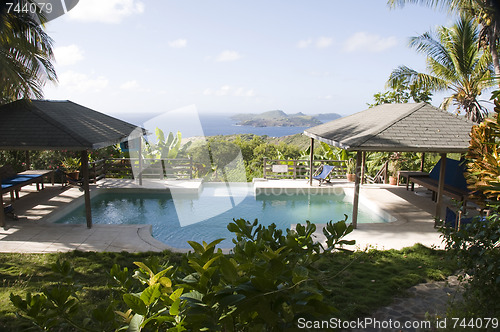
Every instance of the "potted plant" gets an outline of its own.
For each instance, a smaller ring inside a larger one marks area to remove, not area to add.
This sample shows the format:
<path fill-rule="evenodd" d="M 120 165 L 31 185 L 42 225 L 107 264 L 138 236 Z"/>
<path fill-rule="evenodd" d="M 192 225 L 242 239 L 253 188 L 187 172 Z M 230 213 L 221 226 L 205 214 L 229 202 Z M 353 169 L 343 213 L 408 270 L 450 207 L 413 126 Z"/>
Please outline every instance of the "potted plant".
<path fill-rule="evenodd" d="M 394 153 L 391 157 L 391 159 L 388 166 L 391 174 L 389 177 L 389 184 L 393 185 L 397 185 L 398 183 L 398 173 L 401 169 L 401 166 L 400 153 Z"/>
<path fill-rule="evenodd" d="M 62 162 L 62 166 L 66 171 L 66 175 L 70 178 L 74 180 L 78 180 L 81 164 L 80 158 L 68 157 L 66 157 Z"/>
<path fill-rule="evenodd" d="M 352 158 L 351 158 L 347 160 L 345 164 L 346 164 L 346 174 L 347 180 L 351 182 L 355 182 L 356 176 L 355 172 L 356 166 L 355 160 Z"/>

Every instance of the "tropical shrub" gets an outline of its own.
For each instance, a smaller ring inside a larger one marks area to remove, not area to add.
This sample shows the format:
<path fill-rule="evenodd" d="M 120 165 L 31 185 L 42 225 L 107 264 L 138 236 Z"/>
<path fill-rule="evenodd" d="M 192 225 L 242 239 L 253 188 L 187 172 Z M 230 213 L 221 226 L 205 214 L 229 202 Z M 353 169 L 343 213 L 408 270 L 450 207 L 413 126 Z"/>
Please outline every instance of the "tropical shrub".
<path fill-rule="evenodd" d="M 447 248 L 458 261 L 459 267 L 463 269 L 468 276 L 465 295 L 466 305 L 460 310 L 464 316 L 475 318 L 497 316 L 500 311 L 498 300 L 500 296 L 500 220 L 499 216 L 500 178 L 499 154 L 500 150 L 500 102 L 497 97 L 495 104 L 494 115 L 492 119 L 487 119 L 482 123 L 473 127 L 469 149 L 466 156 L 467 166 L 466 179 L 479 204 L 490 210 L 490 215 L 486 217 L 477 217 L 470 224 L 463 226 L 458 230 L 444 228 L 443 232 Z M 498 92 L 493 95 L 498 97 Z"/>
<path fill-rule="evenodd" d="M 473 192 L 477 199 L 483 201 L 498 212 L 500 205 L 500 104 L 498 97 L 495 101 L 495 105 L 493 118 L 488 118 L 478 125 L 474 126 L 471 133 L 471 137 L 469 149 L 466 157 L 468 171 L 466 175 L 469 187 Z M 497 91 L 494 96 L 500 95 L 500 91 Z"/>
<path fill-rule="evenodd" d="M 11 300 L 18 310 L 20 316 L 32 321 L 34 325 L 44 330 L 71 328 L 84 331 L 108 331 L 112 330 L 151 331 L 279 331 L 294 328 L 299 318 L 317 318 L 330 316 L 334 309 L 323 301 L 324 290 L 317 279 L 318 272 L 314 265 L 321 257 L 354 242 L 341 239 L 352 231 L 352 226 L 346 224 L 346 219 L 335 223 L 329 222 L 323 231 L 327 239 L 325 247 L 314 241 L 312 236 L 316 229 L 315 224 L 297 225 L 295 230 L 280 230 L 273 224 L 265 228 L 256 221 L 252 223 L 239 218 L 227 226 L 235 234 L 234 247 L 230 255 L 225 255 L 216 246 L 221 240 L 205 243 L 189 242 L 194 251 L 185 255 L 179 267 L 161 263 L 156 259 L 135 263 L 137 267 L 132 277 L 127 268 L 122 269 L 115 264 L 110 272 L 110 286 L 121 295 L 122 301 L 109 301 L 109 306 L 97 308 L 90 313 L 88 318 L 78 321 L 79 304 L 76 292 L 77 286 L 73 280 L 73 271 L 68 263 L 57 263 L 55 268 L 61 271 L 61 283 L 45 289 L 42 294 L 27 294 L 25 299 L 11 293 Z"/>

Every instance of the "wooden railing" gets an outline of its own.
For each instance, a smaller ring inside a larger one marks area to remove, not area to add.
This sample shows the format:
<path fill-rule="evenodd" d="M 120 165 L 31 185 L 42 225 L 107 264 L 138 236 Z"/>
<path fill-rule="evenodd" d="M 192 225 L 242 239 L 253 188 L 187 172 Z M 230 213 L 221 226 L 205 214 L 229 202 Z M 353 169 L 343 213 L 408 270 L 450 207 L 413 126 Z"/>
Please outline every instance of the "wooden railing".
<path fill-rule="evenodd" d="M 105 177 L 106 177 L 107 165 L 106 159 L 102 159 L 100 160 L 94 161 L 89 163 L 89 178 L 91 183 L 95 183 L 99 180 Z"/>
<path fill-rule="evenodd" d="M 282 178 L 293 179 L 309 179 L 311 166 L 309 160 L 279 159 L 272 159 L 264 158 L 263 163 L 263 177 L 267 179 L 278 179 Z M 330 176 L 332 178 L 346 178 L 346 162 L 343 160 L 313 160 L 313 173 L 323 164 L 334 166 L 334 168 Z"/>
<path fill-rule="evenodd" d="M 136 158 L 113 158 L 111 159 L 104 159 L 90 163 L 90 178 L 94 182 L 105 177 L 114 178 L 134 178 L 134 167 L 137 174 L 141 174 L 143 178 L 156 178 L 161 179 L 165 178 L 186 179 L 193 179 L 193 162 L 191 158 L 175 159 L 166 158 L 158 159 L 143 159 L 140 161 Z"/>
<path fill-rule="evenodd" d="M 374 177 L 372 177 L 366 176 L 367 181 L 370 183 L 388 183 L 389 161 L 386 161 L 382 166 L 381 168 Z"/>

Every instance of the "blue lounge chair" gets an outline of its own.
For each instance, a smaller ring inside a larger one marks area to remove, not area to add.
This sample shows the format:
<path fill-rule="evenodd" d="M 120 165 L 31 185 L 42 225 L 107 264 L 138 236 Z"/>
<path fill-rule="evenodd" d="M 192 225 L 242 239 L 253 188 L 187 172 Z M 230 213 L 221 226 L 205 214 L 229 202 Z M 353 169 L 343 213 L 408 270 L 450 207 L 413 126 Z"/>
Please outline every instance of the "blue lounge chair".
<path fill-rule="evenodd" d="M 450 227 L 456 229 L 456 230 L 460 229 L 460 227 L 465 225 L 471 223 L 471 222 L 473 218 L 469 217 L 465 218 L 460 215 L 462 214 L 457 215 L 453 210 L 446 206 L 445 225 L 446 227 Z"/>
<path fill-rule="evenodd" d="M 447 158 L 444 185 L 445 183 L 443 194 L 454 199 L 465 202 L 470 192 L 467 187 L 467 183 L 464 176 L 464 172 L 465 168 L 462 162 Z M 432 191 L 432 198 L 435 202 L 437 198 L 437 194 L 441 164 L 440 160 L 431 171 L 428 176 L 415 176 L 417 177 L 409 176 L 409 181 L 411 184 L 411 190 L 414 191 L 414 184 L 416 183 Z"/>
<path fill-rule="evenodd" d="M 333 171 L 334 167 L 335 166 L 326 165 L 322 165 L 315 174 L 314 176 L 313 174 L 313 179 L 318 180 L 320 185 L 324 182 L 330 182 L 329 177 L 330 173 Z M 320 172 L 319 173 L 319 174 L 316 173 Z"/>

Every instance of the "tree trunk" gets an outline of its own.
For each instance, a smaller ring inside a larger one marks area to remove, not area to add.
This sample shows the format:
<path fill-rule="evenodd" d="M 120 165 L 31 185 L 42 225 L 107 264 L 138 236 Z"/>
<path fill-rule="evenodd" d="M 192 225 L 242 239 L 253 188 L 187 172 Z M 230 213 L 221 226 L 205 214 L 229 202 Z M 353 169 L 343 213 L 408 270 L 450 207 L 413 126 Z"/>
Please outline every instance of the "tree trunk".
<path fill-rule="evenodd" d="M 493 16 L 491 24 L 488 30 L 488 40 L 490 53 L 492 57 L 492 60 L 494 68 L 495 76 L 500 77 L 500 61 L 498 51 L 498 46 L 497 42 L 500 31 L 500 4 L 496 1 L 486 0 L 486 7 L 493 10 Z"/>

